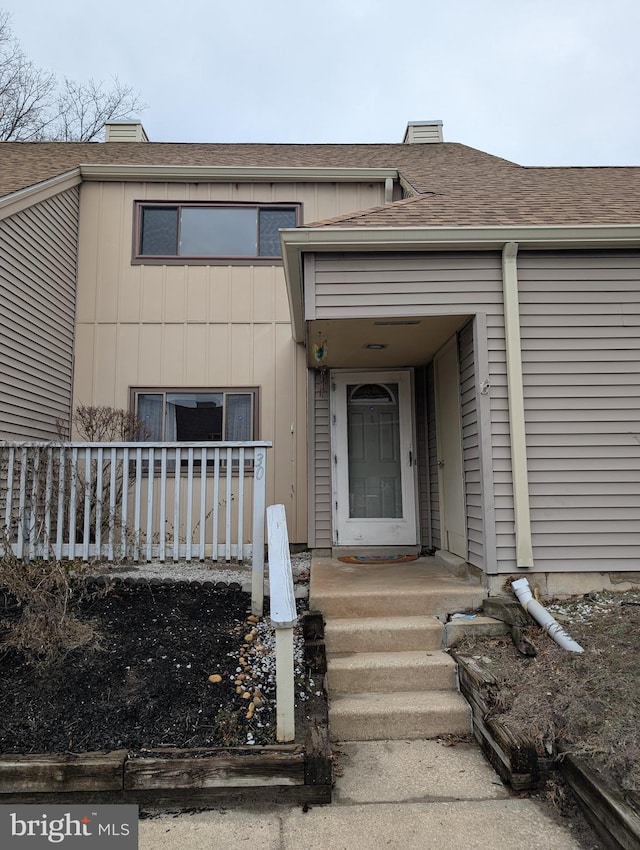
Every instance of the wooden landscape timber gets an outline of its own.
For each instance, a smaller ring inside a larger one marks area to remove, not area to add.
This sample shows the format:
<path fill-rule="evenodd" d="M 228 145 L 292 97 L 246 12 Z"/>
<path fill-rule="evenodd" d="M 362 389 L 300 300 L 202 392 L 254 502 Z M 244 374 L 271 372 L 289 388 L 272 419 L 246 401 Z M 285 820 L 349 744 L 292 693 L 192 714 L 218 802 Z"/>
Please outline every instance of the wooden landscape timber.
<path fill-rule="evenodd" d="M 332 776 L 332 759 L 328 728 L 328 711 L 322 664 L 307 663 L 307 673 L 315 679 L 315 690 L 321 690 L 323 696 L 313 703 L 300 724 L 299 740 L 291 744 L 195 749 L 161 748 L 136 752 L 126 750 L 72 754 L 0 754 L 0 804 L 50 802 L 136 803 L 149 806 L 205 806 L 224 800 L 242 801 L 249 794 L 251 800 L 320 804 L 331 802 Z M 311 660 L 324 657 L 322 618 L 309 621 L 314 623 L 314 651 L 308 655 Z M 304 635 L 306 615 L 302 616 Z M 301 713 L 307 709 L 303 703 Z"/>
<path fill-rule="evenodd" d="M 618 789 L 610 786 L 598 772 L 585 761 L 571 754 L 555 759 L 539 758 L 533 742 L 498 719 L 492 712 L 500 688 L 495 677 L 480 664 L 477 659 L 462 655 L 456 655 L 461 691 L 471 706 L 474 734 L 487 758 L 501 778 L 515 790 L 535 790 L 549 770 L 558 770 L 566 781 L 585 814 L 606 843 L 617 850 L 638 850 L 640 846 L 640 798 L 636 795 L 625 795 Z"/>
<path fill-rule="evenodd" d="M 473 658 L 456 654 L 461 691 L 471 706 L 473 731 L 484 753 L 500 777 L 515 790 L 532 790 L 538 787 L 540 780 L 540 765 L 535 746 L 529 739 L 499 721 L 491 712 L 493 702 L 490 695 L 496 696 L 499 689 L 496 679 Z"/>
<path fill-rule="evenodd" d="M 558 767 L 574 794 L 585 814 L 602 838 L 622 850 L 637 850 L 640 846 L 640 802 L 626 799 L 620 791 L 611 787 L 596 770 L 590 767 L 584 762 L 572 755 L 565 755 L 559 762 Z"/>

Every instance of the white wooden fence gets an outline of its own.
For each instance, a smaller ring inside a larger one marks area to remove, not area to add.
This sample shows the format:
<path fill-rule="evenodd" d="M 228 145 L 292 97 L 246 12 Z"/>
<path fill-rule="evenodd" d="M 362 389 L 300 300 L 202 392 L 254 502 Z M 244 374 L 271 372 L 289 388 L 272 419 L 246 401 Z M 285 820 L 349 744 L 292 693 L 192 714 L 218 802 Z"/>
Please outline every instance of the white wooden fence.
<path fill-rule="evenodd" d="M 256 587 L 263 581 L 266 460 L 268 442 L 165 443 L 135 442 L 103 443 L 4 443 L 0 445 L 0 552 L 9 546 L 20 559 L 44 558 L 118 561 L 245 560 L 252 557 Z"/>

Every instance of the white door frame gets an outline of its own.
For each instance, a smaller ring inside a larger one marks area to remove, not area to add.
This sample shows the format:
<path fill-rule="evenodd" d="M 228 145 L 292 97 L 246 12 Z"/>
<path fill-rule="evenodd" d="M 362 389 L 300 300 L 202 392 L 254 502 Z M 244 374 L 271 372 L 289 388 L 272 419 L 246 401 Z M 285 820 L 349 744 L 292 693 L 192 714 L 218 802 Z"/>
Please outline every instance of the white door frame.
<path fill-rule="evenodd" d="M 462 435 L 462 420 L 460 394 L 459 364 L 456 335 L 440 349 L 434 358 L 434 370 L 436 429 L 441 548 L 467 560 L 467 533 Z"/>
<path fill-rule="evenodd" d="M 332 473 L 332 543 L 337 546 L 373 546 L 416 545 L 418 541 L 415 430 L 413 397 L 414 393 L 413 369 L 369 370 L 333 370 L 331 374 L 331 397 L 330 401 Z M 349 514 L 349 472 L 346 385 L 358 383 L 398 383 L 400 423 L 401 490 L 402 494 L 403 516 L 399 518 L 379 519 L 350 519 Z"/>

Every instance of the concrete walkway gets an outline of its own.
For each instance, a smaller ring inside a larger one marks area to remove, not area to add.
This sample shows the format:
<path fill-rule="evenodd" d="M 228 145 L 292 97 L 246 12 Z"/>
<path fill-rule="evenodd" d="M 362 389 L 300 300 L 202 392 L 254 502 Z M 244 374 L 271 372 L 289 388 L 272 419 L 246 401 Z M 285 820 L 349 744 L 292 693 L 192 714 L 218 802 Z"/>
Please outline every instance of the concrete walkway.
<path fill-rule="evenodd" d="M 258 847 L 262 850 L 391 850 L 431 848 L 442 850 L 574 850 L 581 848 L 569 829 L 558 824 L 533 800 L 512 797 L 474 744 L 458 744 L 449 748 L 434 740 L 349 742 L 338 745 L 338 773 L 333 804 L 326 806 L 315 806 L 305 813 L 300 807 L 255 805 L 208 811 L 195 814 L 164 815 L 140 821 L 139 850 L 206 850 L 216 847 L 232 850 Z"/>

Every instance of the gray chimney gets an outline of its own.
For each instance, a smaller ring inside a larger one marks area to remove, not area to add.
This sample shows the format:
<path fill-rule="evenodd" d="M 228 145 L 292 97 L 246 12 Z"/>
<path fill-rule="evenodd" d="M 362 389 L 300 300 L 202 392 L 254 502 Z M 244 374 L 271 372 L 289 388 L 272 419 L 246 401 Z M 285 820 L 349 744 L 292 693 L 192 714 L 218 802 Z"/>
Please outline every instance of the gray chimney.
<path fill-rule="evenodd" d="M 439 143 L 443 142 L 443 122 L 440 120 L 432 120 L 428 121 L 412 121 L 408 122 L 403 141 L 405 144 L 428 143 Z"/>

